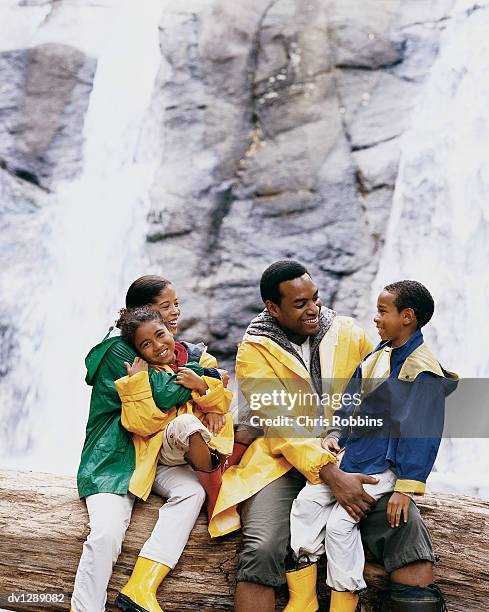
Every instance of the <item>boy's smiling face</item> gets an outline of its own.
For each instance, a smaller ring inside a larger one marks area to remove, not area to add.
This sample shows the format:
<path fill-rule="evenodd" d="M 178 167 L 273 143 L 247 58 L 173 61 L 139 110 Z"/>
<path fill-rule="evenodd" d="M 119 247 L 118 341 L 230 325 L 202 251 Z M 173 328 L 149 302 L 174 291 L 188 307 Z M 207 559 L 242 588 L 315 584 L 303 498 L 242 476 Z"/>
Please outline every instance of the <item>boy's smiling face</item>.
<path fill-rule="evenodd" d="M 143 323 L 139 326 L 134 335 L 134 344 L 141 357 L 150 364 L 155 365 L 168 365 L 174 361 L 175 357 L 175 342 L 171 333 L 167 327 L 161 322 L 152 320 Z"/>
<path fill-rule="evenodd" d="M 416 329 L 417 325 L 413 309 L 406 308 L 399 312 L 395 303 L 396 295 L 388 291 L 384 290 L 378 295 L 377 306 L 377 313 L 374 318 L 375 323 L 380 337 L 382 341 L 390 340 L 393 346 L 399 346 L 405 342 Z"/>

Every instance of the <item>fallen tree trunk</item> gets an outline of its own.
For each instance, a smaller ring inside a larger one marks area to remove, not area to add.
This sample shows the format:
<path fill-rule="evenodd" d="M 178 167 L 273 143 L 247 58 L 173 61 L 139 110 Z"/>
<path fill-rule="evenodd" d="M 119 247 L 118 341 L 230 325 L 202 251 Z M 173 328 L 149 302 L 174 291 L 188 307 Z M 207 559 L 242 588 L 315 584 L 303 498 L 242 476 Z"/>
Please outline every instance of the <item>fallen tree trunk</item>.
<path fill-rule="evenodd" d="M 69 599 L 83 542 L 88 532 L 86 507 L 77 497 L 74 478 L 28 472 L 2 471 L 0 478 L 0 608 L 23 611 L 69 610 Z M 435 550 L 442 560 L 436 571 L 436 580 L 446 595 L 450 612 L 479 612 L 486 609 L 489 598 L 489 502 L 471 498 L 437 494 L 427 496 L 419 505 L 433 537 Z M 157 596 L 166 612 L 191 610 L 214 611 L 232 610 L 233 606 L 234 576 L 240 543 L 239 533 L 212 542 L 207 534 L 206 521 L 202 512 L 194 529 L 183 556 L 175 570 L 164 582 Z M 123 547 L 109 586 L 107 610 L 114 610 L 112 603 L 118 591 L 130 575 L 137 554 L 156 521 L 161 500 L 152 495 L 148 502 L 136 504 Z M 363 610 L 381 610 L 387 581 L 385 572 L 378 564 L 366 563 L 366 578 L 370 588 L 363 604 Z M 64 600 L 43 605 L 33 602 L 30 593 L 64 593 Z M 23 602 L 6 601 L 8 592 L 25 593 Z M 281 610 L 286 600 L 286 589 L 281 589 L 277 606 Z M 319 580 L 324 583 L 324 573 Z"/>

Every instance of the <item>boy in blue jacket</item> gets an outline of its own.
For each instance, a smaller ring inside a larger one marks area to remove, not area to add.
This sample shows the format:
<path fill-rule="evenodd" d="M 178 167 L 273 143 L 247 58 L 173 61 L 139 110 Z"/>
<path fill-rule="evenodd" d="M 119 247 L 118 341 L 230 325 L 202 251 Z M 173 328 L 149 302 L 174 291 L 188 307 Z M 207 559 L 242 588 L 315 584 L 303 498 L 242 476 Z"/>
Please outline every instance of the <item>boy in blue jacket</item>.
<path fill-rule="evenodd" d="M 343 472 L 371 474 L 379 480 L 376 485 L 364 485 L 365 490 L 376 499 L 392 491 L 387 508 L 388 520 L 392 528 L 399 527 L 401 520 L 407 522 L 410 499 L 424 493 L 426 480 L 434 464 L 443 431 L 445 398 L 457 386 L 456 377 L 442 368 L 423 339 L 421 328 L 433 317 L 434 301 L 428 290 L 417 281 L 400 281 L 385 287 L 378 297 L 376 315 L 374 319 L 382 342 L 359 365 L 347 387 L 344 398 L 359 397 L 361 402 L 344 401 L 342 407 L 334 413 L 333 425 L 322 445 L 338 456 Z M 294 502 L 291 513 L 291 547 L 297 560 L 307 556 L 308 566 L 287 574 L 291 593 L 297 593 L 296 583 L 300 572 L 311 576 L 311 566 L 325 551 L 327 558 L 327 584 L 332 588 L 330 612 L 355 612 L 359 591 L 367 586 L 363 578 L 364 554 L 355 508 L 339 506 L 327 484 L 313 485 L 307 483 Z M 300 595 L 291 596 L 286 612 L 305 610 L 312 612 L 318 609 L 314 579 L 307 581 L 301 580 Z M 440 598 L 433 587 L 433 605 L 422 610 L 439 611 Z M 403 610 L 401 606 L 396 607 L 395 590 L 392 599 L 392 610 Z"/>

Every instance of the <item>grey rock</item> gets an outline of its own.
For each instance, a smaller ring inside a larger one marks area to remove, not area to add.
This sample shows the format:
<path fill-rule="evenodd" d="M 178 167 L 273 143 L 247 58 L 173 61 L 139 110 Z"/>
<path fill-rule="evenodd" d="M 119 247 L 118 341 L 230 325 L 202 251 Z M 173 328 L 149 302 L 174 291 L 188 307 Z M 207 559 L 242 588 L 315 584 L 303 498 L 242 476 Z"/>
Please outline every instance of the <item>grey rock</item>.
<path fill-rule="evenodd" d="M 353 152 L 353 157 L 358 169 L 358 179 L 361 184 L 361 190 L 367 192 L 380 187 L 388 187 L 393 188 L 397 177 L 400 154 L 400 140 L 396 138 L 366 149 Z"/>
<path fill-rule="evenodd" d="M 330 23 L 331 45 L 336 66 L 347 67 L 376 69 L 393 65 L 403 61 L 404 40 L 402 34 L 393 27 L 396 21 L 400 4 L 399 0 L 365 0 L 361 3 L 356 0 L 340 0 L 332 3 L 332 7 Z"/>
<path fill-rule="evenodd" d="M 407 126 L 422 83 L 437 53 L 437 40 L 451 3 L 438 1 L 346 0 L 283 0 L 234 3 L 216 0 L 208 10 L 172 7 L 172 18 L 162 17 L 160 38 L 164 64 L 155 89 L 155 103 L 165 110 L 160 128 L 165 145 L 151 199 L 149 250 L 152 266 L 172 278 L 184 301 L 183 329 L 190 340 L 206 339 L 220 358 L 231 360 L 239 340 L 251 317 L 262 309 L 257 283 L 264 268 L 278 258 L 291 257 L 305 262 L 321 290 L 324 302 L 346 313 L 364 317 L 389 215 L 399 159 L 399 138 Z"/>
<path fill-rule="evenodd" d="M 415 83 L 403 80 L 391 73 L 381 73 L 372 90 L 362 93 L 362 100 L 349 129 L 350 133 L 352 148 L 356 150 L 373 146 L 377 144 L 400 136 L 406 128 L 416 100 L 416 95 L 419 91 L 419 86 Z"/>
<path fill-rule="evenodd" d="M 0 70 L 3 82 L 7 84 L 0 92 L 0 139 L 2 146 L 1 159 L 10 171 L 35 184 L 48 189 L 55 180 L 72 178 L 80 171 L 83 143 L 82 128 L 92 85 L 96 62 L 75 48 L 64 45 L 48 43 L 29 49 L 8 51 L 0 54 Z"/>

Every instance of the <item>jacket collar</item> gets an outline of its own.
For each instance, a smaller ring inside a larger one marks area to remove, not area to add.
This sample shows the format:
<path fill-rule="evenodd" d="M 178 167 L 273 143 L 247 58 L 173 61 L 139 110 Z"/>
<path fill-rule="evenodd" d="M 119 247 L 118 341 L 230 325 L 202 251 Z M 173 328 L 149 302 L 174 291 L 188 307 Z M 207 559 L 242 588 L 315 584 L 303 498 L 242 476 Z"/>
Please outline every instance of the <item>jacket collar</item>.
<path fill-rule="evenodd" d="M 302 362 L 302 359 L 292 345 L 285 332 L 278 325 L 275 318 L 265 309 L 251 321 L 246 331 L 246 336 L 259 336 L 268 338 L 272 340 L 284 350 L 291 354 Z M 328 309 L 322 308 L 319 315 L 319 329 L 318 333 L 310 337 L 310 345 L 311 355 L 317 348 L 320 342 L 330 327 L 336 315 L 335 311 Z"/>
<path fill-rule="evenodd" d="M 331 326 L 336 316 L 336 312 L 330 309 L 323 307 L 320 312 L 319 317 L 319 331 L 314 335 L 310 337 L 310 351 L 311 359 L 310 372 L 308 372 L 304 362 L 289 340 L 284 331 L 280 328 L 275 319 L 266 309 L 252 320 L 246 331 L 244 339 L 249 341 L 267 345 L 268 349 L 278 357 L 277 352 L 282 354 L 286 353 L 287 357 L 291 357 L 294 359 L 287 359 L 287 367 L 295 371 L 304 377 L 304 371 L 311 376 L 315 389 L 320 393 L 322 388 L 321 379 L 320 361 L 318 349 L 321 341 Z M 266 339 L 273 342 L 265 343 L 259 339 Z M 290 367 L 290 364 L 295 362 L 295 367 Z"/>
<path fill-rule="evenodd" d="M 420 329 L 417 329 L 406 341 L 405 343 L 398 347 L 392 348 L 392 357 L 395 357 L 396 361 L 400 360 L 404 361 L 408 356 L 424 342 L 424 338 L 422 333 Z M 380 343 L 376 347 L 373 352 L 376 352 L 390 346 L 391 340 L 387 340 Z"/>

